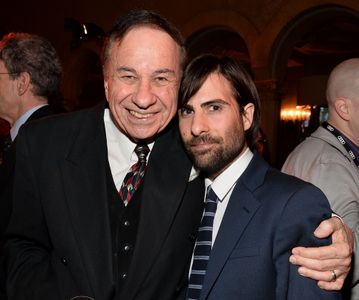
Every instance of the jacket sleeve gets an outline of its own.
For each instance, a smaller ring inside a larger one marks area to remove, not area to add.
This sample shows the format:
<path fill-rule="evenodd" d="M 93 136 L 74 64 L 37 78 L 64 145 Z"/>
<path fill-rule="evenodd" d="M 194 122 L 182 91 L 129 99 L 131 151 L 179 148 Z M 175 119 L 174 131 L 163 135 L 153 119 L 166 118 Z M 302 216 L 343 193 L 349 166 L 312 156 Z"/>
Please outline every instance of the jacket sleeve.
<path fill-rule="evenodd" d="M 341 299 L 340 293 L 322 290 L 318 287 L 316 281 L 299 275 L 298 271 L 298 267 L 289 263 L 289 258 L 291 249 L 296 246 L 316 247 L 330 244 L 330 239 L 318 239 L 314 237 L 313 232 L 322 220 L 331 216 L 331 211 L 327 200 L 322 192 L 312 185 L 305 185 L 292 195 L 288 200 L 281 214 L 280 222 L 275 234 L 273 242 L 273 262 L 274 260 L 277 276 L 276 299 L 300 300 L 301 299 L 311 300 L 328 299 Z"/>

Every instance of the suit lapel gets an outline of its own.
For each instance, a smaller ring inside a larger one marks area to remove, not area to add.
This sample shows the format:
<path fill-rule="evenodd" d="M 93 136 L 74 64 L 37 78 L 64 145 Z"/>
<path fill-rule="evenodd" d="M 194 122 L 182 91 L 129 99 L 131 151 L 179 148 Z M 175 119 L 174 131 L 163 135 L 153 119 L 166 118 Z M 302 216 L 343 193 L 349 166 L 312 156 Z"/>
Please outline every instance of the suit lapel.
<path fill-rule="evenodd" d="M 112 281 L 111 238 L 107 202 L 106 175 L 107 155 L 107 151 L 103 118 L 103 107 L 84 113 L 82 120 L 76 120 L 82 124 L 77 133 L 70 137 L 69 150 L 64 163 L 60 163 L 60 167 L 62 171 L 65 193 L 72 223 L 82 260 L 87 273 L 88 278 L 93 290 L 105 290 Z"/>
<path fill-rule="evenodd" d="M 201 299 L 205 299 L 208 295 L 215 282 L 220 275 L 223 268 L 246 228 L 257 211 L 261 204 L 254 196 L 253 192 L 257 187 L 263 183 L 265 174 L 268 167 L 261 158 L 255 155 L 247 168 L 238 181 L 234 189 L 230 198 L 223 218 L 214 244 L 211 252 L 211 256 L 208 265 L 206 275 L 201 294 Z"/>
<path fill-rule="evenodd" d="M 166 238 L 175 217 L 178 208 L 184 195 L 191 168 L 191 164 L 183 152 L 179 139 L 177 127 L 175 127 L 166 132 L 166 133 L 156 140 L 155 144 L 150 156 L 143 184 L 139 201 L 141 201 L 141 213 L 137 236 L 135 251 L 133 256 L 131 268 L 131 273 L 127 281 L 124 290 L 128 293 L 126 299 L 132 299 L 149 272 L 155 260 L 159 255 L 162 246 Z M 135 277 L 131 274 L 137 274 Z"/>

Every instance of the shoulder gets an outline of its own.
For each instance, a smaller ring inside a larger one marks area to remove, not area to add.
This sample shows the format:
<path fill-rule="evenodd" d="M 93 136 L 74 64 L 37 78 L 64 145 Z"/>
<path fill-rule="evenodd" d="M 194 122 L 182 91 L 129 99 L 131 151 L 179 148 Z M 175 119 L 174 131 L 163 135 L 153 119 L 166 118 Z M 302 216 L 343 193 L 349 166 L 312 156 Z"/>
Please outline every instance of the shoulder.
<path fill-rule="evenodd" d="M 30 136 L 35 138 L 41 136 L 42 138 L 46 137 L 59 137 L 66 132 L 71 131 L 75 131 L 81 128 L 86 128 L 89 124 L 97 122 L 103 122 L 103 108 L 102 110 L 97 107 L 93 108 L 74 112 L 64 113 L 52 115 L 45 118 L 37 119 L 33 121 L 23 125 L 20 130 L 19 136 L 25 135 Z"/>
<path fill-rule="evenodd" d="M 317 187 L 310 183 L 293 176 L 285 174 L 277 170 L 270 168 L 268 171 L 262 188 L 258 190 L 257 195 L 261 199 L 268 211 L 276 212 L 272 214 L 277 215 L 280 224 L 295 224 L 303 229 L 304 223 L 310 234 L 322 220 L 330 217 L 332 212 L 328 200 L 323 192 Z"/>
<path fill-rule="evenodd" d="M 308 194 L 314 194 L 324 196 L 324 195 L 316 186 L 297 177 L 290 175 L 284 173 L 280 171 L 273 168 L 269 168 L 266 177 L 265 182 L 265 186 L 272 187 L 276 187 L 279 191 L 282 196 L 287 195 L 287 197 L 294 194 L 298 193 L 302 195 L 307 193 Z"/>
<path fill-rule="evenodd" d="M 295 175 L 306 179 L 305 173 L 315 168 L 319 168 L 320 165 L 329 164 L 348 163 L 348 159 L 344 148 L 334 136 L 321 127 L 319 127 L 313 134 L 300 144 L 290 153 L 282 167 L 282 171 L 286 173 Z"/>
<path fill-rule="evenodd" d="M 22 155 L 35 155 L 41 160 L 41 153 L 49 155 L 64 155 L 70 151 L 71 147 L 78 146 L 92 145 L 91 141 L 95 140 L 95 137 L 100 137 L 99 141 L 103 142 L 105 135 L 103 116 L 103 109 L 95 108 L 80 111 L 50 116 L 50 117 L 33 121 L 21 127 L 16 140 L 16 149 L 17 153 L 22 153 Z"/>
<path fill-rule="evenodd" d="M 268 165 L 263 159 L 256 155 L 251 163 L 248 167 L 248 172 L 244 173 L 244 180 L 241 180 L 259 201 L 264 204 L 275 208 L 279 210 L 284 207 L 290 202 L 294 201 L 294 202 L 298 201 L 297 206 L 308 209 L 313 205 L 323 206 L 329 209 L 329 205 L 326 198 L 320 189 L 319 189 L 312 184 L 290 175 L 282 173 L 282 172 Z"/>

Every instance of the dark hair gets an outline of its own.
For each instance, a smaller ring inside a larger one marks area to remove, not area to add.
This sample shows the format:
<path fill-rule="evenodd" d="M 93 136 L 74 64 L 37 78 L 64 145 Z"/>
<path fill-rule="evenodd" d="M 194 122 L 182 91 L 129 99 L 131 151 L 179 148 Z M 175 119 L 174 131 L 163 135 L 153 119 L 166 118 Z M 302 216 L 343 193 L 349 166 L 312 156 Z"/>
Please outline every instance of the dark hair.
<path fill-rule="evenodd" d="M 237 101 L 241 113 L 243 113 L 243 107 L 249 103 L 254 103 L 254 113 L 252 125 L 246 132 L 246 141 L 249 147 L 253 148 L 257 138 L 260 122 L 260 103 L 258 93 L 254 83 L 251 77 L 241 64 L 233 58 L 226 56 L 222 57 L 210 54 L 204 54 L 192 60 L 185 70 L 182 79 L 179 91 L 178 100 L 178 104 L 179 108 L 184 107 L 192 96 L 196 94 L 210 74 L 216 73 L 221 75 L 228 80 L 232 88 L 233 96 Z"/>
<path fill-rule="evenodd" d="M 19 33 L 11 32 L 3 37 L 0 43 L 0 60 L 3 61 L 11 79 L 14 80 L 23 72 L 29 73 L 31 79 L 31 83 L 33 87 L 32 91 L 34 95 L 47 98 L 54 98 L 58 96 L 62 77 L 62 68 L 59 58 L 55 49 L 49 41 L 39 36 L 26 33 Z"/>
<path fill-rule="evenodd" d="M 144 26 L 151 27 L 161 30 L 165 32 L 180 46 L 181 50 L 181 65 L 182 67 L 186 58 L 186 52 L 183 37 L 174 25 L 173 25 L 167 20 L 158 14 L 152 11 L 146 10 L 134 10 L 125 15 L 118 18 L 110 32 L 107 35 L 104 45 L 102 55 L 102 62 L 104 66 L 108 59 L 110 50 L 113 43 L 120 40 L 132 29 L 136 27 Z"/>

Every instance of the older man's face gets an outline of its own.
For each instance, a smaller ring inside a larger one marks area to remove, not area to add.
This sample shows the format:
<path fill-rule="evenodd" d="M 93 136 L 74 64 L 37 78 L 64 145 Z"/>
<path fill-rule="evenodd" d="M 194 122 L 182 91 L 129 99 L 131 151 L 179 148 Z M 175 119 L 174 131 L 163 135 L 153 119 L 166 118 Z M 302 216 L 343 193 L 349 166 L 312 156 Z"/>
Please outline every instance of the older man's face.
<path fill-rule="evenodd" d="M 111 47 L 108 61 L 105 66 L 105 93 L 112 115 L 120 130 L 135 142 L 142 140 L 150 141 L 161 131 L 165 128 L 176 113 L 177 105 L 177 94 L 181 74 L 180 63 L 180 48 L 168 34 L 160 30 L 147 27 L 138 27 L 129 31 L 119 42 L 115 42 Z"/>

